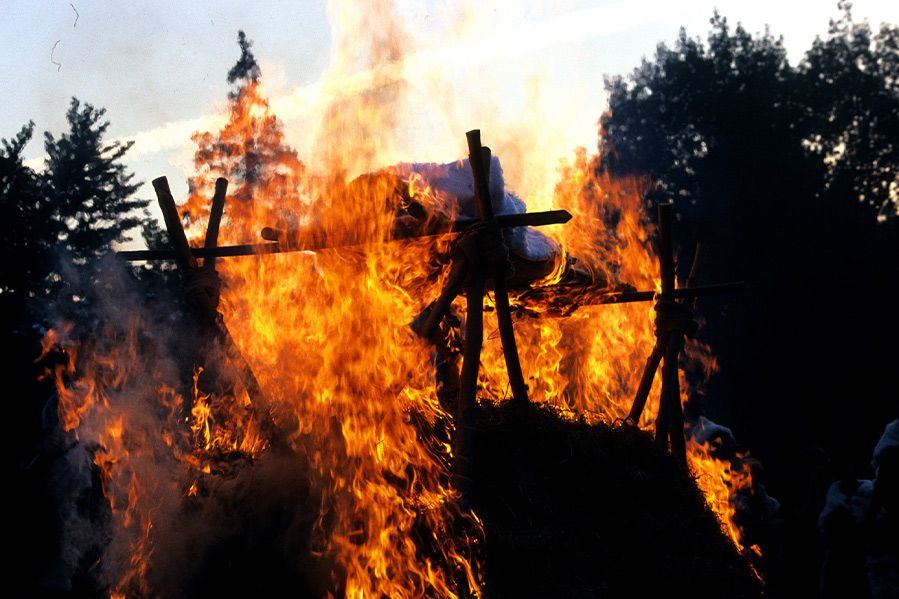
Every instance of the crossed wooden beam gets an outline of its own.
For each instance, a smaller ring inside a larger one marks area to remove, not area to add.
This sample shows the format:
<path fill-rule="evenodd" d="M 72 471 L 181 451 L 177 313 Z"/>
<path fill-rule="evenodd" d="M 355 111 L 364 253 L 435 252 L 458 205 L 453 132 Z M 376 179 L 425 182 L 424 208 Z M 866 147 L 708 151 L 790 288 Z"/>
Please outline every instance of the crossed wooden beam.
<path fill-rule="evenodd" d="M 454 486 L 459 491 L 462 508 L 466 510 L 471 502 L 475 437 L 474 421 L 477 402 L 477 385 L 483 339 L 483 325 L 484 297 L 488 281 L 492 283 L 499 330 L 513 402 L 519 405 L 528 404 L 528 394 L 518 354 L 506 280 L 511 271 L 510 255 L 493 209 L 489 189 L 491 150 L 481 145 L 480 130 L 473 130 L 466 133 L 468 143 L 478 219 L 457 239 L 453 254 L 452 270 L 440 295 L 430 307 L 430 313 L 417 331 L 424 338 L 433 340 L 440 323 L 448 313 L 453 300 L 466 288 L 466 313 L 462 368 L 460 375 L 458 401 L 455 407 L 454 468 Z"/>
<path fill-rule="evenodd" d="M 474 414 L 477 404 L 477 383 L 483 339 L 484 297 L 488 286 L 492 286 L 503 352 L 514 404 L 528 404 L 528 391 L 519 359 L 506 280 L 512 271 L 508 251 L 501 230 L 509 227 L 563 224 L 572 218 L 565 210 L 518 214 L 495 215 L 489 192 L 491 150 L 481 144 L 479 129 L 466 133 L 477 209 L 477 218 L 462 218 L 424 229 L 401 218 L 384 242 L 433 235 L 459 234 L 454 246 L 452 268 L 439 296 L 412 326 L 418 334 L 440 346 L 440 324 L 449 314 L 454 299 L 464 291 L 467 298 L 463 360 L 455 409 L 454 478 L 465 507 L 470 500 L 474 453 Z M 695 335 L 697 327 L 689 301 L 701 296 L 730 292 L 747 287 L 741 282 L 696 286 L 677 288 L 672 238 L 672 202 L 658 204 L 658 251 L 662 291 L 605 291 L 580 295 L 578 299 L 585 304 L 599 304 L 656 301 L 655 344 L 648 358 L 626 423 L 636 426 L 644 410 L 656 372 L 662 364 L 662 389 L 655 426 L 657 444 L 669 449 L 679 464 L 687 465 L 677 364 L 686 338 Z M 190 247 L 165 176 L 152 181 L 172 245 L 171 249 L 118 251 L 125 260 L 175 260 L 187 280 L 214 274 L 216 258 L 322 249 L 366 243 L 362 240 L 329 238 L 326 232 L 312 229 L 301 238 L 291 238 L 282 232 L 266 228 L 261 235 L 271 243 L 218 246 L 217 241 L 228 183 L 224 178 L 217 179 L 203 248 Z M 248 364 L 239 351 L 217 309 L 217 288 L 212 302 L 193 302 L 196 317 L 221 341 L 253 403 L 256 422 L 274 443 L 280 436 L 271 414 L 271 407 Z"/>
<path fill-rule="evenodd" d="M 272 417 L 270 404 L 251 368 L 239 349 L 218 310 L 219 280 L 215 270 L 216 253 L 207 254 L 201 267 L 190 246 L 181 223 L 176 204 L 165 177 L 159 177 L 152 182 L 172 247 L 171 251 L 181 273 L 190 310 L 204 338 L 217 340 L 235 367 L 237 376 L 247 392 L 251 402 L 252 415 L 258 427 L 272 445 L 280 445 L 284 440 Z M 203 247 L 208 251 L 216 248 L 220 226 L 225 204 L 228 181 L 223 178 L 217 178 Z M 124 255 L 128 258 L 128 252 L 118 252 Z"/>
<path fill-rule="evenodd" d="M 646 362 L 631 409 L 625 421 L 635 427 L 642 416 L 657 369 L 663 358 L 659 407 L 655 423 L 655 440 L 661 447 L 668 449 L 669 443 L 672 455 L 682 467 L 686 467 L 686 454 L 683 411 L 680 399 L 680 385 L 677 363 L 685 342 L 685 337 L 694 337 L 698 329 L 698 323 L 694 320 L 692 307 L 685 303 L 687 299 L 695 298 L 688 283 L 687 289 L 677 291 L 672 236 L 672 226 L 673 202 L 658 203 L 658 227 L 657 248 L 660 268 L 661 292 L 656 296 L 655 344 Z M 697 252 L 693 273 L 699 260 Z"/>

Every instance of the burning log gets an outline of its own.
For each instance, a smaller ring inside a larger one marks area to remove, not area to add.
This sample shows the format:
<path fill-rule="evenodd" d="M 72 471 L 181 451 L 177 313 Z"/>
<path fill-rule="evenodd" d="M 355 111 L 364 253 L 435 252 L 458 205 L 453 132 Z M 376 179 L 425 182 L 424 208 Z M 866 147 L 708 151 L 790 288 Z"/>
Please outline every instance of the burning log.
<path fill-rule="evenodd" d="M 616 289 L 610 290 L 608 284 L 601 281 L 595 282 L 567 281 L 563 280 L 557 284 L 541 287 L 533 287 L 526 289 L 517 295 L 515 310 L 530 316 L 538 316 L 546 314 L 558 316 L 569 316 L 581 307 L 592 305 L 622 304 L 657 300 L 660 296 L 657 291 L 639 291 L 625 283 L 619 284 Z M 749 285 L 744 280 L 725 283 L 693 286 L 673 290 L 672 297 L 676 300 L 695 300 L 700 297 L 724 294 L 748 289 Z M 531 304 L 540 306 L 539 310 L 530 309 Z"/>

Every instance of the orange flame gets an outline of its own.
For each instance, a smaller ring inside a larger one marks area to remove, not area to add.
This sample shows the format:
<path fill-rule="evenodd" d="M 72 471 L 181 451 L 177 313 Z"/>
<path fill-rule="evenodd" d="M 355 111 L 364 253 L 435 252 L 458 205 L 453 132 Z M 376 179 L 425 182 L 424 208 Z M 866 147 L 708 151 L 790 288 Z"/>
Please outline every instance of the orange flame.
<path fill-rule="evenodd" d="M 736 513 L 734 498 L 738 492 L 751 490 L 753 483 L 749 465 L 743 462 L 737 470 L 727 460 L 722 460 L 711 455 L 711 448 L 708 443 L 700 444 L 691 439 L 688 443 L 688 461 L 698 486 L 703 493 L 710 508 L 718 515 L 725 533 L 740 551 L 747 550 L 759 556 L 762 550 L 755 544 L 744 548 L 741 532 L 734 520 Z M 746 454 L 740 454 L 737 458 L 743 458 Z"/>

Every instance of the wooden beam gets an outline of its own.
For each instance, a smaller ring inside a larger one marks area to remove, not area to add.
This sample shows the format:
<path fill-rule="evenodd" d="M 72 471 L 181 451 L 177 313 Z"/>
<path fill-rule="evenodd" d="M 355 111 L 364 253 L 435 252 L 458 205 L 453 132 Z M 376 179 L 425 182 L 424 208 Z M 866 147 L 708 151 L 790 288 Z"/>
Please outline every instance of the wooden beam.
<path fill-rule="evenodd" d="M 228 184 L 227 179 L 219 177 L 215 183 L 215 191 L 212 201 L 205 239 L 204 247 L 208 250 L 216 248 L 217 244 L 221 220 L 222 220 Z M 204 268 L 215 269 L 216 255 L 212 254 L 204 259 Z"/>
<path fill-rule="evenodd" d="M 168 235 L 174 249 L 173 258 L 182 268 L 196 268 L 198 264 L 184 232 L 176 204 L 169 187 L 167 178 L 163 176 L 153 180 L 152 182 L 163 217 Z"/>
<path fill-rule="evenodd" d="M 311 229 L 303 231 L 283 231 L 266 227 L 261 230 L 262 238 L 275 243 L 269 243 L 197 248 L 188 248 L 194 258 L 231 257 L 305 251 L 315 251 L 323 249 L 361 245 L 367 242 L 330 239 L 324 230 Z M 406 239 L 459 233 L 480 222 L 480 219 L 460 218 L 446 224 L 435 221 L 431 224 L 425 224 L 424 231 L 414 227 L 422 226 L 420 219 L 409 219 L 404 220 L 398 219 L 398 226 L 384 242 L 396 241 Z M 523 226 L 541 226 L 566 223 L 573 217 L 566 210 L 552 210 L 539 212 L 497 215 L 496 220 L 498 228 L 507 228 Z M 169 249 L 159 250 L 124 250 L 115 253 L 121 258 L 131 261 L 158 260 L 179 260 L 179 252 Z"/>

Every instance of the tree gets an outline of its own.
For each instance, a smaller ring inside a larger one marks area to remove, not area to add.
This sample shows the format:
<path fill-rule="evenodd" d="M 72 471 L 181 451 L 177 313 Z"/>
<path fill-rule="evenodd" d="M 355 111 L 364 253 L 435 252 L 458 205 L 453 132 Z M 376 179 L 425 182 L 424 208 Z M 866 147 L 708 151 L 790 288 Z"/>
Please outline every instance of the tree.
<path fill-rule="evenodd" d="M 133 197 L 140 184 L 132 182 L 133 178 L 121 161 L 134 142 L 103 142 L 110 122 L 102 120 L 106 111 L 73 98 L 66 114 L 70 129 L 58 138 L 45 132 L 46 167 L 42 180 L 42 191 L 52 208 L 50 223 L 60 262 L 60 269 L 50 275 L 56 291 L 67 286 L 74 296 L 89 288 L 94 281 L 90 270 L 99 258 L 111 251 L 113 244 L 130 240 L 129 231 L 147 223 L 149 217 L 145 210 L 150 201 Z M 78 278 L 82 278 L 80 288 L 75 285 Z M 66 293 L 63 299 L 70 299 L 70 294 Z"/>
<path fill-rule="evenodd" d="M 812 595 L 817 585 L 816 521 L 824 489 L 804 488 L 795 469 L 807 447 L 823 448 L 835 478 L 860 476 L 885 422 L 898 416 L 895 389 L 899 384 L 894 340 L 899 336 L 899 218 L 889 218 L 896 210 L 899 164 L 898 27 L 884 25 L 875 36 L 866 23 L 853 23 L 848 5 L 841 3 L 842 15 L 794 68 L 789 63 L 781 40 L 766 32 L 754 36 L 715 13 L 706 43 L 682 33 L 672 48 L 663 45 L 627 77 L 608 78 L 609 110 L 601 119 L 600 167 L 618 175 L 638 175 L 652 182 L 646 198 L 673 197 L 678 220 L 675 233 L 683 275 L 696 242 L 704 241 L 710 257 L 699 271 L 703 282 L 745 279 L 755 287 L 748 295 L 702 299 L 699 309 L 707 324 L 701 334 L 717 354 L 722 374 L 710 380 L 703 407 L 712 418 L 726 423 L 761 458 L 774 494 L 782 499 L 792 523 L 787 542 L 799 551 L 788 553 L 794 595 Z"/>
<path fill-rule="evenodd" d="M 128 241 L 132 230 L 139 227 L 147 243 L 158 243 L 161 231 L 147 209 L 149 201 L 135 198 L 134 194 L 139 187 L 122 161 L 133 142 L 103 142 L 110 122 L 103 120 L 105 109 L 82 103 L 73 98 L 66 115 L 70 130 L 58 137 L 45 132 L 46 163 L 43 173 L 37 173 L 23 163 L 22 155 L 33 134 L 34 124 L 29 122 L 13 139 L 0 141 L 0 238 L 4 251 L 0 257 L 0 292 L 6 317 L 28 321 L 22 312 L 30 302 L 33 312 L 35 300 L 50 300 L 68 286 L 71 297 L 77 279 L 82 278 L 82 289 L 96 281 L 90 272 L 99 258 L 111 250 L 114 243 Z"/>
<path fill-rule="evenodd" d="M 797 99 L 799 92 L 796 72 L 790 67 L 782 41 L 768 33 L 754 38 L 739 25 L 732 33 L 726 19 L 716 13 L 711 21 L 713 27 L 706 45 L 682 31 L 673 49 L 659 44 L 654 61 L 645 60 L 629 77 L 608 78 L 609 110 L 601 119 L 603 166 L 616 174 L 648 176 L 657 186 L 656 193 L 675 198 L 678 211 L 694 226 L 714 224 L 692 234 L 706 239 L 730 235 L 749 218 L 759 217 L 776 208 L 770 189 L 774 180 L 782 191 L 799 198 L 810 180 L 819 178 L 815 165 L 798 142 L 803 137 L 804 111 Z"/>
<path fill-rule="evenodd" d="M 852 20 L 850 3 L 840 4 L 843 11 L 841 18 L 831 22 L 828 37 L 816 39 L 798 70 L 804 81 L 804 98 L 808 113 L 809 135 L 804 141 L 805 148 L 826 166 L 824 189 L 838 188 L 847 195 L 854 196 L 882 220 L 899 215 L 899 120 L 899 27 L 884 24 L 875 34 L 867 22 L 857 23 Z"/>
<path fill-rule="evenodd" d="M 798 68 L 789 65 L 781 40 L 768 33 L 754 38 L 739 25 L 731 32 L 726 19 L 715 13 L 706 47 L 700 40 L 689 38 L 683 29 L 673 49 L 659 45 L 654 61 L 645 60 L 630 76 L 607 79 L 610 110 L 602 119 L 604 166 L 617 173 L 649 175 L 665 194 L 686 199 L 679 206 L 684 210 L 696 202 L 730 202 L 730 189 L 743 189 L 746 196 L 765 186 L 762 174 L 776 174 L 780 185 L 796 183 L 819 198 L 833 188 L 845 200 L 849 191 L 883 219 L 899 211 L 899 147 L 894 142 L 899 133 L 899 27 L 884 24 L 875 36 L 867 23 L 853 23 L 849 4 L 841 3 L 842 16 L 831 24 L 827 38 L 817 38 Z M 790 172 L 778 173 L 777 164 L 790 164 Z"/>
<path fill-rule="evenodd" d="M 66 116 L 71 130 L 57 138 L 45 132 L 46 169 L 43 181 L 43 191 L 53 206 L 53 219 L 62 226 L 58 241 L 75 264 L 81 265 L 110 251 L 113 243 L 130 240 L 127 232 L 143 223 L 137 212 L 148 206 L 149 201 L 131 197 L 141 185 L 132 182 L 133 177 L 121 161 L 134 142 L 115 142 L 104 144 L 103 139 L 110 122 L 101 120 L 107 111 L 80 102 L 73 98 Z"/>
<path fill-rule="evenodd" d="M 251 50 L 252 43 L 241 30 L 238 34 L 240 53 L 237 63 L 228 71 L 227 82 L 233 86 L 228 95 L 230 107 L 229 119 L 222 129 L 216 132 L 198 132 L 191 137 L 198 147 L 194 157 L 197 175 L 188 180 L 191 195 L 183 209 L 193 224 L 206 222 L 216 177 L 229 179 L 228 202 L 229 227 L 222 230 L 223 240 L 231 242 L 244 242 L 257 234 L 253 224 L 261 219 L 280 227 L 291 226 L 291 216 L 306 205 L 301 198 L 305 168 L 296 151 L 285 142 L 282 122 L 270 111 L 269 102 L 260 89 L 261 70 Z"/>
<path fill-rule="evenodd" d="M 41 193 L 39 176 L 31 169 L 23 164 L 22 154 L 33 133 L 34 124 L 28 122 L 14 138 L 1 140 L 0 159 L 0 247 L 4 248 L 0 256 L 0 294 L 4 318 L 15 321 L 23 318 L 25 308 L 29 299 L 41 294 L 44 283 L 52 269 L 50 252 L 53 236 L 52 208 Z"/>

